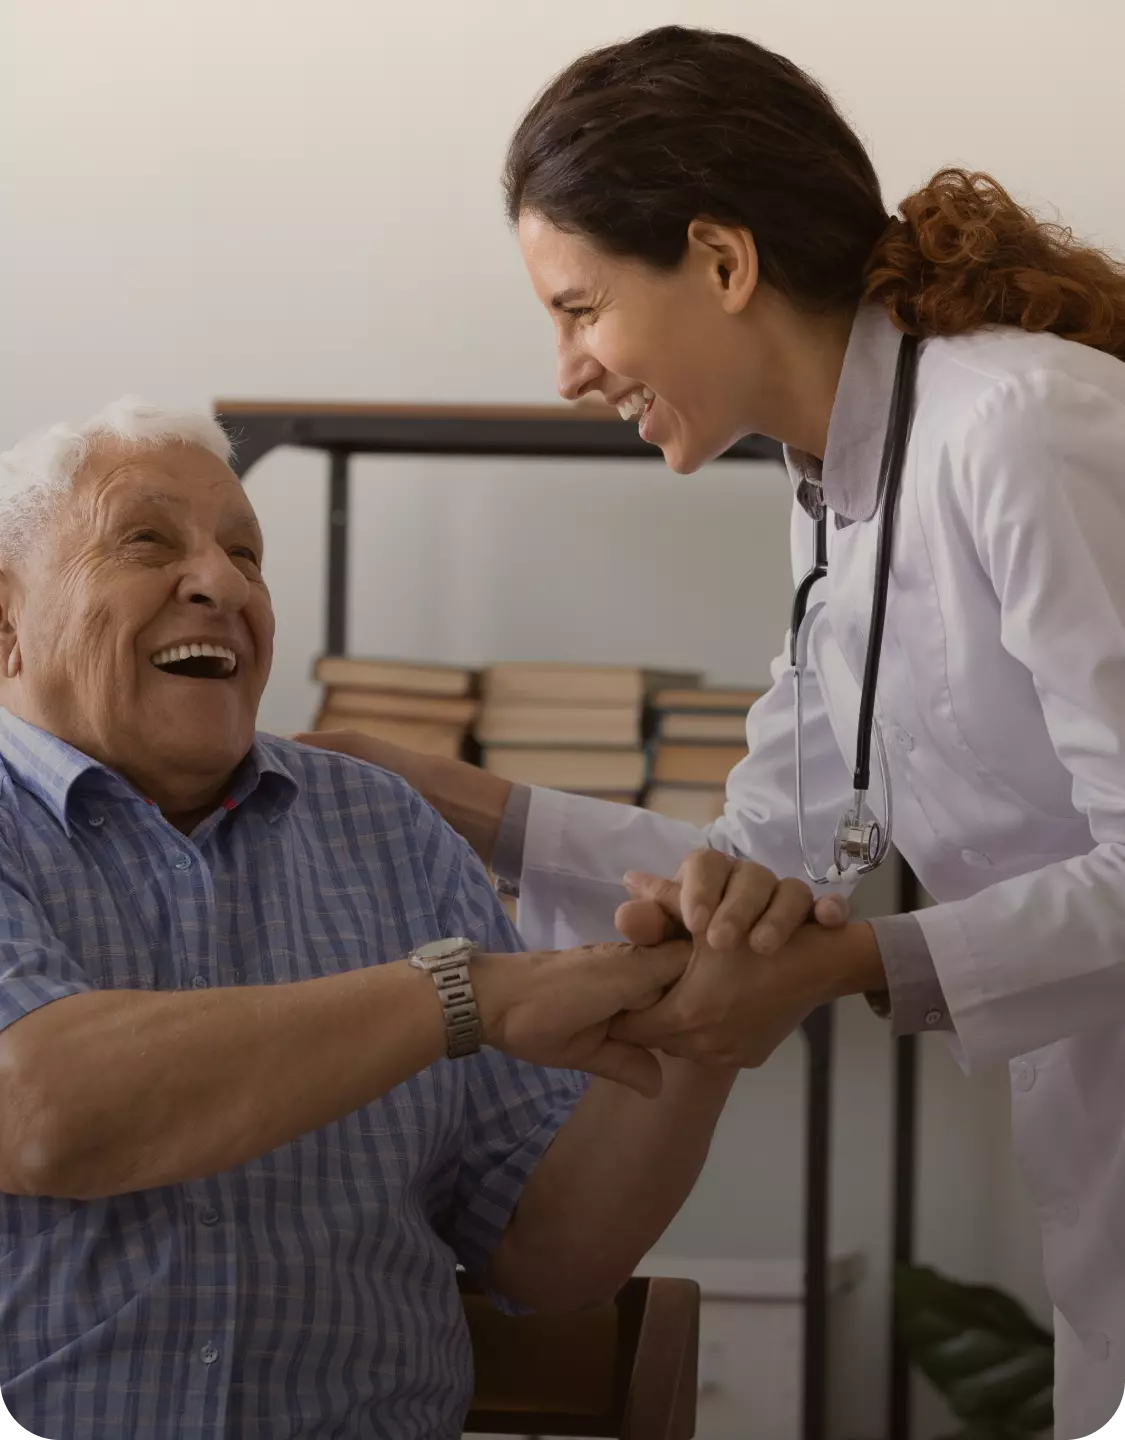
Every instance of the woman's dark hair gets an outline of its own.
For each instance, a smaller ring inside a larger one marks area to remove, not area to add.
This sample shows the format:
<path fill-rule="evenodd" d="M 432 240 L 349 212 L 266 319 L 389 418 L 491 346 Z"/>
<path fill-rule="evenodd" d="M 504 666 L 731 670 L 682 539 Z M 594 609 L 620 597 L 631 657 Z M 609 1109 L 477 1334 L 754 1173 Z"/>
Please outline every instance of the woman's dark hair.
<path fill-rule="evenodd" d="M 509 220 L 531 209 L 560 229 L 584 234 L 612 253 L 670 270 L 683 259 L 689 223 L 699 216 L 752 231 L 763 279 L 803 308 L 826 312 L 869 299 L 883 303 L 900 329 L 918 335 L 953 334 L 995 323 L 1049 331 L 1125 357 L 1125 268 L 1097 250 L 1077 244 L 1067 229 L 1037 219 L 988 176 L 947 168 L 901 203 L 899 217 L 887 216 L 875 171 L 860 141 L 819 85 L 789 61 L 740 36 L 668 25 L 579 58 L 552 82 L 524 117 L 510 143 L 504 178 Z"/>

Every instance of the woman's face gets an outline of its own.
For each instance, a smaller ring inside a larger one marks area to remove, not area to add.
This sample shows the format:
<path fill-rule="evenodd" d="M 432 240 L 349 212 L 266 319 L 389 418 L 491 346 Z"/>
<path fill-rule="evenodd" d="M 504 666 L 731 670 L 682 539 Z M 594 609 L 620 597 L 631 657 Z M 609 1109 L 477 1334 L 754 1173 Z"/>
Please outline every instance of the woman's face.
<path fill-rule="evenodd" d="M 696 222 L 691 226 L 686 254 L 674 271 L 664 271 L 607 253 L 586 236 L 561 231 L 534 211 L 524 211 L 519 220 L 519 242 L 534 289 L 556 324 L 559 392 L 571 401 L 597 392 L 638 424 L 642 438 L 660 448 L 671 470 L 691 474 L 754 428 L 752 385 L 747 385 L 748 346 L 744 311 L 757 282 L 756 256 L 748 234 L 749 254 L 727 247 L 730 232 Z"/>

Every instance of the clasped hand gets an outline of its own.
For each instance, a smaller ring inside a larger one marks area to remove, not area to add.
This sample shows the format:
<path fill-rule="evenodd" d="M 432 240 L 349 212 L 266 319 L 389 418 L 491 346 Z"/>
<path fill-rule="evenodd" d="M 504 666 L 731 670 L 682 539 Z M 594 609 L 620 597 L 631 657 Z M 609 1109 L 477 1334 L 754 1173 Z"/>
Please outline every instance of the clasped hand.
<path fill-rule="evenodd" d="M 660 1092 L 663 1070 L 654 1050 L 713 1069 L 759 1065 L 820 1001 L 818 959 L 811 944 L 847 921 L 847 903 L 835 895 L 816 901 L 804 883 L 778 879 L 766 868 L 707 849 L 690 855 L 672 880 L 633 874 L 626 884 L 633 897 L 617 910 L 616 924 L 629 943 L 592 945 L 564 951 L 476 956 L 474 979 L 486 1042 L 516 1057 L 549 1067 L 572 1067 L 609 1078 L 652 1097 Z"/>
<path fill-rule="evenodd" d="M 803 881 L 778 879 L 768 868 L 706 848 L 688 856 L 673 879 L 631 873 L 625 881 L 632 898 L 619 907 L 615 919 L 619 931 L 636 945 L 659 945 L 677 936 L 692 939 L 692 952 L 682 975 L 653 1006 L 616 1017 L 609 1030 L 610 1037 L 710 1067 L 750 1067 L 762 1064 L 823 998 L 811 949 L 820 929 L 840 929 L 848 919 L 847 901 L 836 894 L 816 899 Z"/>

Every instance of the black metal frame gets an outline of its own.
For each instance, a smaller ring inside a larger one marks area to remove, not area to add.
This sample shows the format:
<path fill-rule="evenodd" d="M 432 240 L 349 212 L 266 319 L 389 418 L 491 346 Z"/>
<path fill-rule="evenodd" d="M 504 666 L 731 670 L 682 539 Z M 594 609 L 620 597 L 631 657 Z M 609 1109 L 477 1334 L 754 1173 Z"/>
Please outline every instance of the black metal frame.
<path fill-rule="evenodd" d="M 242 477 L 265 455 L 281 445 L 320 450 L 329 454 L 328 545 L 326 651 L 331 654 L 346 652 L 349 541 L 350 459 L 353 454 L 618 459 L 655 459 L 660 453 L 640 440 L 635 426 L 621 423 L 613 411 L 557 407 L 309 405 L 219 401 L 215 413 L 236 443 L 235 472 Z M 808 1051 L 805 1165 L 805 1294 L 803 1346 L 802 1440 L 824 1440 L 827 1425 L 829 1232 L 832 1069 L 834 1050 L 834 1011 L 828 1005 L 814 1012 L 803 1025 Z M 916 1056 L 912 1037 L 900 1042 L 896 1055 L 893 1249 L 894 1263 L 909 1263 L 913 1248 Z M 909 1367 L 892 1312 L 892 1356 L 888 1390 L 888 1433 L 892 1440 L 909 1440 Z M 727 451 L 722 460 L 780 460 L 780 445 L 752 435 Z M 916 909 L 918 888 L 900 860 L 899 910 Z"/>

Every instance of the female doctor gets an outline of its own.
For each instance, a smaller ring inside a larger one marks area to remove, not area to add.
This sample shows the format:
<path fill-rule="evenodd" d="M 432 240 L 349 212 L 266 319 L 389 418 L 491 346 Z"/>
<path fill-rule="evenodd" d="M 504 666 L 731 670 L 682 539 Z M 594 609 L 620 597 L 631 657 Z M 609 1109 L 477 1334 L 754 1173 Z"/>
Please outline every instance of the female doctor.
<path fill-rule="evenodd" d="M 1125 363 L 1125 271 L 1058 228 L 1039 223 L 987 177 L 944 171 L 888 218 L 870 159 L 821 88 L 789 62 L 740 37 L 667 27 L 578 59 L 538 99 L 510 142 L 505 191 L 531 281 L 556 328 L 560 392 L 571 400 L 598 393 L 632 419 L 675 471 L 690 474 L 748 432 L 780 438 L 795 494 L 791 535 L 795 581 L 813 566 L 820 514 L 827 564 L 799 627 L 801 776 L 797 777 L 793 677 L 788 639 L 769 690 L 748 715 L 749 755 L 729 777 L 725 814 L 706 832 L 646 811 L 508 783 L 476 770 L 352 736 L 316 737 L 403 772 L 520 892 L 520 928 L 530 947 L 558 948 L 614 936 L 656 940 L 680 918 L 715 949 L 656 1006 L 619 1022 L 621 1037 L 697 1059 L 756 1064 L 818 1003 L 848 993 L 884 993 L 897 1032 L 952 1028 L 969 1069 L 1011 1061 L 1015 1139 L 1041 1212 L 1047 1281 L 1057 1312 L 1057 1435 L 1085 1436 L 1114 1415 L 1125 1383 Z M 893 840 L 937 904 L 914 915 L 843 925 L 826 898 L 806 925 L 813 895 L 843 894 L 885 837 L 893 802 Z M 873 737 L 870 794 L 857 797 L 854 770 L 864 733 Z M 859 714 L 870 650 L 878 658 L 872 725 Z M 837 824 L 860 799 L 848 843 L 835 855 Z M 881 570 L 887 587 L 880 645 L 876 597 Z"/>

